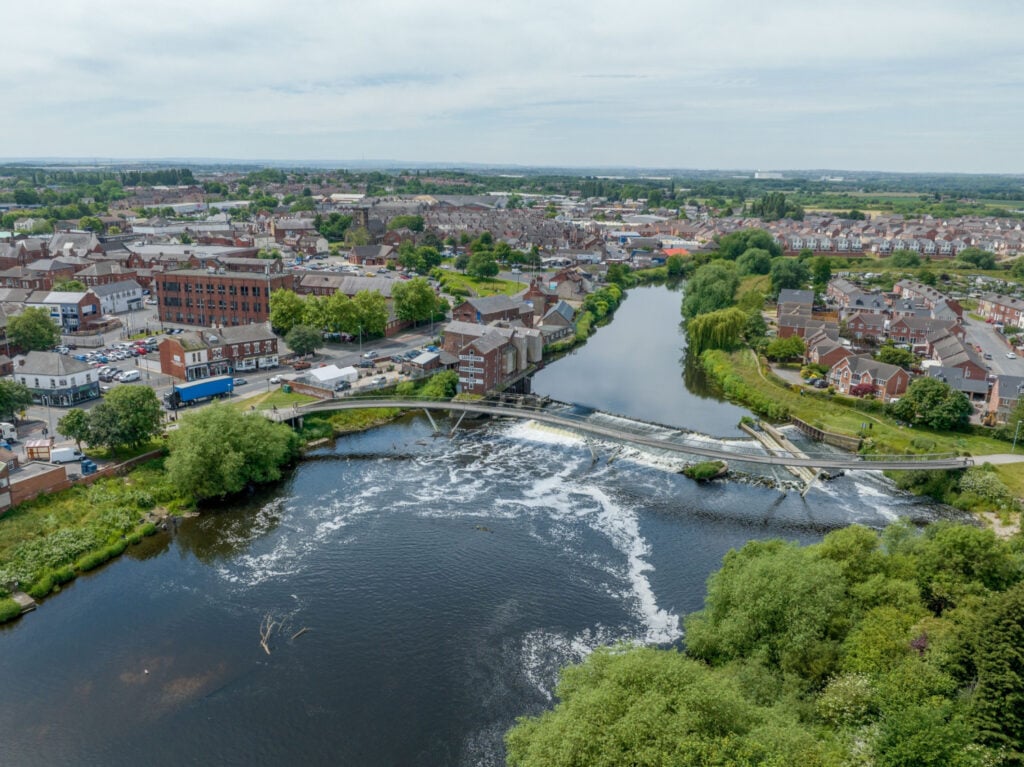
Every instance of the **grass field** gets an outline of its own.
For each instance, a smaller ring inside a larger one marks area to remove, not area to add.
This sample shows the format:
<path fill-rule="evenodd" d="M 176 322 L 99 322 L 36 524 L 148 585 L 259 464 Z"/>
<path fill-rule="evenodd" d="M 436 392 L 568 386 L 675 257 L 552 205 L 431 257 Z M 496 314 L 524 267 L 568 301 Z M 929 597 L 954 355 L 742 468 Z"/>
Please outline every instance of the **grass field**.
<path fill-rule="evenodd" d="M 459 290 L 467 292 L 471 295 L 486 296 L 502 294 L 507 295 L 512 295 L 521 291 L 528 287 L 528 275 L 523 275 L 524 281 L 518 282 L 496 279 L 486 279 L 476 278 L 454 271 L 448 271 L 443 273 L 442 284 L 449 290 Z"/>

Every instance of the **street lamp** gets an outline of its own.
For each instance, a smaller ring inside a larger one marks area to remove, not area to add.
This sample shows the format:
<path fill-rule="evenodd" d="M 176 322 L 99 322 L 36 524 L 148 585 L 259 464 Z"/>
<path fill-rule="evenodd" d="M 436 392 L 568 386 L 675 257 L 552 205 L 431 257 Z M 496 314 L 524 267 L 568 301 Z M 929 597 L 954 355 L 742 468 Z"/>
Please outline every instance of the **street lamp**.
<path fill-rule="evenodd" d="M 1015 448 L 1019 434 L 1021 423 L 1024 422 L 1024 419 L 1019 419 L 1017 422 L 1012 446 L 1011 453 L 1015 453 Z"/>

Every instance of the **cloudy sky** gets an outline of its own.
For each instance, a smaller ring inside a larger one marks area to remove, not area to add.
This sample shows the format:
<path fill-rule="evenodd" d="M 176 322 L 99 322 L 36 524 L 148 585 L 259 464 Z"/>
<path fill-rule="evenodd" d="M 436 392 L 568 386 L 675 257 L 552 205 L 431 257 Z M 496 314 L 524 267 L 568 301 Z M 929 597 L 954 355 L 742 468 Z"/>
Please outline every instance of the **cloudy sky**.
<path fill-rule="evenodd" d="M 473 0 L 266 0 L 47 1 L 18 3 L 4 10 L 1 157 L 156 158 L 170 157 L 336 161 L 384 159 L 406 161 L 573 166 L 778 169 L 823 168 L 910 171 L 1024 172 L 1024 47 L 1020 42 L 1024 5 L 995 0 L 862 0 L 856 3 L 827 0 L 618 0 Z"/>

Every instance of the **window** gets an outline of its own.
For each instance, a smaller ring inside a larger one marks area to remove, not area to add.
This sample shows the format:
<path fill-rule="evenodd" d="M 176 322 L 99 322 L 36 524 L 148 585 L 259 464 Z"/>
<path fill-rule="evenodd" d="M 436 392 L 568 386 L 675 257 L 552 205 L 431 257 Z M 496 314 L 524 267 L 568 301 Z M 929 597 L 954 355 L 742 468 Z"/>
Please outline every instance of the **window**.
<path fill-rule="evenodd" d="M 259 286 L 253 286 L 252 290 L 252 294 L 254 297 L 258 297 L 261 295 Z"/>

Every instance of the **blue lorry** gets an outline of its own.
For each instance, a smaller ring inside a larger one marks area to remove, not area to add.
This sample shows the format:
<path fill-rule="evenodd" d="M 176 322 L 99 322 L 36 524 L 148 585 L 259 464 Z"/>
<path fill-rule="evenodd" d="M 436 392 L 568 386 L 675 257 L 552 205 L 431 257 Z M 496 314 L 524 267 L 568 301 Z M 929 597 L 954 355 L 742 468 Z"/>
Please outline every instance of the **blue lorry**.
<path fill-rule="evenodd" d="M 234 379 L 229 376 L 220 376 L 181 384 L 175 384 L 170 391 L 164 395 L 164 401 L 167 407 L 173 409 L 194 404 L 215 398 L 225 397 L 233 393 Z"/>

